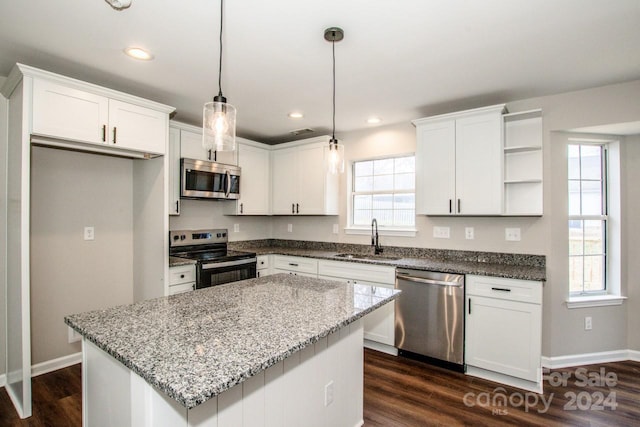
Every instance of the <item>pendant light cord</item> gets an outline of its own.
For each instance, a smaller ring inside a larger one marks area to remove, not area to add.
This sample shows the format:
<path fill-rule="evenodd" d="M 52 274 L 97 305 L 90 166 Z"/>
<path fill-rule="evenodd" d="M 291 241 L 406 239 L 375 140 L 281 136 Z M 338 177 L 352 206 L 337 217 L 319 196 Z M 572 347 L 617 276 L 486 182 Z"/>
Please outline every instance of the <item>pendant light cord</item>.
<path fill-rule="evenodd" d="M 333 125 L 332 130 L 332 138 L 335 144 L 335 127 L 336 105 L 336 86 L 335 79 L 336 81 L 335 62 L 335 36 L 333 41 L 332 39 L 332 45 L 333 67 L 333 100 L 332 104 L 333 108 L 333 114 L 332 121 Z"/>
<path fill-rule="evenodd" d="M 223 35 L 223 14 L 224 0 L 220 0 L 220 23 L 219 46 L 220 50 L 219 61 L 219 77 L 218 81 L 219 85 L 219 96 L 223 96 L 221 86 L 222 63 L 223 51 L 223 43 L 222 39 Z"/>

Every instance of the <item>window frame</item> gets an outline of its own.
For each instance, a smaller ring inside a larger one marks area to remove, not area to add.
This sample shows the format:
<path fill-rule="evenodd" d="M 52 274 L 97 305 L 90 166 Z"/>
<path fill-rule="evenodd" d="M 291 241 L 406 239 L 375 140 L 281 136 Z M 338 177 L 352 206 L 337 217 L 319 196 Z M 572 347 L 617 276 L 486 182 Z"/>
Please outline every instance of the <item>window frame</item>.
<path fill-rule="evenodd" d="M 354 196 L 358 194 L 414 194 L 414 218 L 413 225 L 409 226 L 400 226 L 378 225 L 378 231 L 380 235 L 390 236 L 411 237 L 415 237 L 417 233 L 416 225 L 415 202 L 416 189 L 415 180 L 412 190 L 376 190 L 365 192 L 355 192 L 355 165 L 362 162 L 409 157 L 413 157 L 415 162 L 415 152 L 408 153 L 398 153 L 376 157 L 356 159 L 349 162 L 347 182 L 347 208 L 348 214 L 347 225 L 344 230 L 346 234 L 371 235 L 371 225 L 354 225 Z"/>
<path fill-rule="evenodd" d="M 608 141 L 596 141 L 576 138 L 572 138 L 568 140 L 567 149 L 567 154 L 570 146 L 596 146 L 600 148 L 601 152 L 601 176 L 600 181 L 601 211 L 601 215 L 589 214 L 584 214 L 572 215 L 568 212 L 567 230 L 570 234 L 569 222 L 573 220 L 582 221 L 602 221 L 602 254 L 585 254 L 584 243 L 581 255 L 572 255 L 569 249 L 568 254 L 568 262 L 573 258 L 582 258 L 583 262 L 582 290 L 573 292 L 569 281 L 569 295 L 570 299 L 574 299 L 605 296 L 610 294 L 609 258 L 609 237 L 610 233 L 609 208 L 609 152 Z M 602 289 L 594 290 L 585 290 L 584 269 L 585 259 L 590 256 L 600 256 L 604 259 L 602 263 L 603 267 L 602 277 L 603 285 Z M 576 180 L 569 177 L 569 173 L 567 173 L 567 199 L 569 203 L 569 183 L 573 181 L 577 181 L 581 183 L 590 180 L 580 178 Z M 567 240 L 569 246 L 571 241 L 570 236 Z M 569 172 L 568 167 L 568 156 L 567 159 L 567 172 Z M 580 164 L 580 170 L 582 173 L 582 164 Z"/>

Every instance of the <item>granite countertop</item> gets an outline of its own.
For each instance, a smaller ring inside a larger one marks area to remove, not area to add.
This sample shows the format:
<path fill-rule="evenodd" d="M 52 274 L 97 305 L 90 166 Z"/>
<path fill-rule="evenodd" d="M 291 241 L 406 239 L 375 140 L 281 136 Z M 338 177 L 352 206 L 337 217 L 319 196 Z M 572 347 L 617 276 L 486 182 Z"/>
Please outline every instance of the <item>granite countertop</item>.
<path fill-rule="evenodd" d="M 378 257 L 364 258 L 347 258 L 336 256 L 349 250 L 335 252 L 328 250 L 277 246 L 251 246 L 242 244 L 233 248 L 237 250 L 243 250 L 249 252 L 254 252 L 259 255 L 272 254 L 306 257 L 329 260 L 394 266 L 395 267 L 450 273 L 482 275 L 525 280 L 546 281 L 546 267 L 538 265 L 527 265 L 529 255 L 501 254 L 493 254 L 489 257 L 477 256 L 480 261 L 472 261 L 465 259 L 459 259 L 455 255 L 447 258 L 446 253 L 455 251 L 437 251 L 438 255 L 445 254 L 445 256 L 412 256 L 384 254 Z M 500 263 L 495 260 L 501 260 L 499 255 L 503 255 L 508 258 L 509 263 Z M 518 263 L 519 259 L 523 260 L 522 264 Z"/>
<path fill-rule="evenodd" d="M 186 265 L 192 265 L 197 263 L 197 261 L 190 259 L 183 258 L 179 257 L 171 256 L 169 258 L 169 267 L 181 266 Z"/>
<path fill-rule="evenodd" d="M 188 408 L 194 407 L 273 365 L 300 350 L 394 299 L 399 291 L 385 288 L 337 282 L 284 274 L 278 274 L 261 278 L 247 280 L 113 308 L 66 316 L 64 322 L 158 389 Z"/>

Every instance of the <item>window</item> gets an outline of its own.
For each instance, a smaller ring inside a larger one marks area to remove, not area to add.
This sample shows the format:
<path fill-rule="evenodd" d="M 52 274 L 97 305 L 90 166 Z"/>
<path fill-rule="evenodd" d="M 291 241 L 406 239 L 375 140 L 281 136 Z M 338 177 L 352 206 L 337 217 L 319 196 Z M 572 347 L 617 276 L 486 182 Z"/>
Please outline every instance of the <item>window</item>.
<path fill-rule="evenodd" d="M 373 218 L 377 219 L 379 227 L 394 228 L 413 228 L 415 224 L 415 156 L 410 156 L 353 162 L 352 199 L 352 225 L 356 227 L 363 226 L 370 226 Z"/>
<path fill-rule="evenodd" d="M 576 296 L 603 293 L 607 292 L 607 215 L 608 211 L 607 188 L 607 151 L 605 145 L 584 143 L 578 144 L 570 143 L 568 147 L 568 191 L 569 219 L 568 223 L 569 231 L 569 269 L 570 293 Z"/>

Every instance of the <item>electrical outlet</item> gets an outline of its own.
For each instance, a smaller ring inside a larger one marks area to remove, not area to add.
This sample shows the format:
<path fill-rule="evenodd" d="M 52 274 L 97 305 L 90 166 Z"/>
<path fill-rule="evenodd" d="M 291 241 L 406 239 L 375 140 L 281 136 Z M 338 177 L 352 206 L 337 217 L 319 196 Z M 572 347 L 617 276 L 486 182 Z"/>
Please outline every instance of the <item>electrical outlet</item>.
<path fill-rule="evenodd" d="M 521 237 L 520 228 L 505 228 L 505 240 L 510 241 L 520 241 Z"/>
<path fill-rule="evenodd" d="M 450 227 L 433 227 L 433 237 L 438 238 L 450 239 Z"/>
<path fill-rule="evenodd" d="M 333 402 L 334 398 L 334 385 L 333 381 L 331 381 L 325 385 L 325 407 L 330 405 Z"/>
<path fill-rule="evenodd" d="M 86 241 L 95 239 L 95 231 L 93 226 L 87 226 L 85 227 L 84 228 L 84 240 Z"/>
<path fill-rule="evenodd" d="M 238 231 L 239 233 L 240 229 L 239 224 L 233 224 L 233 231 L 237 233 Z"/>
<path fill-rule="evenodd" d="M 339 224 L 333 224 L 333 234 L 338 234 L 339 232 Z"/>
<path fill-rule="evenodd" d="M 288 224 L 287 227 L 287 232 L 291 232 L 290 233 L 293 231 L 293 227 L 292 224 Z"/>
<path fill-rule="evenodd" d="M 588 316 L 584 318 L 584 326 L 585 330 L 592 330 L 592 317 Z"/>
<path fill-rule="evenodd" d="M 474 238 L 474 228 L 472 227 L 465 227 L 465 238 L 469 240 L 473 240 Z"/>

